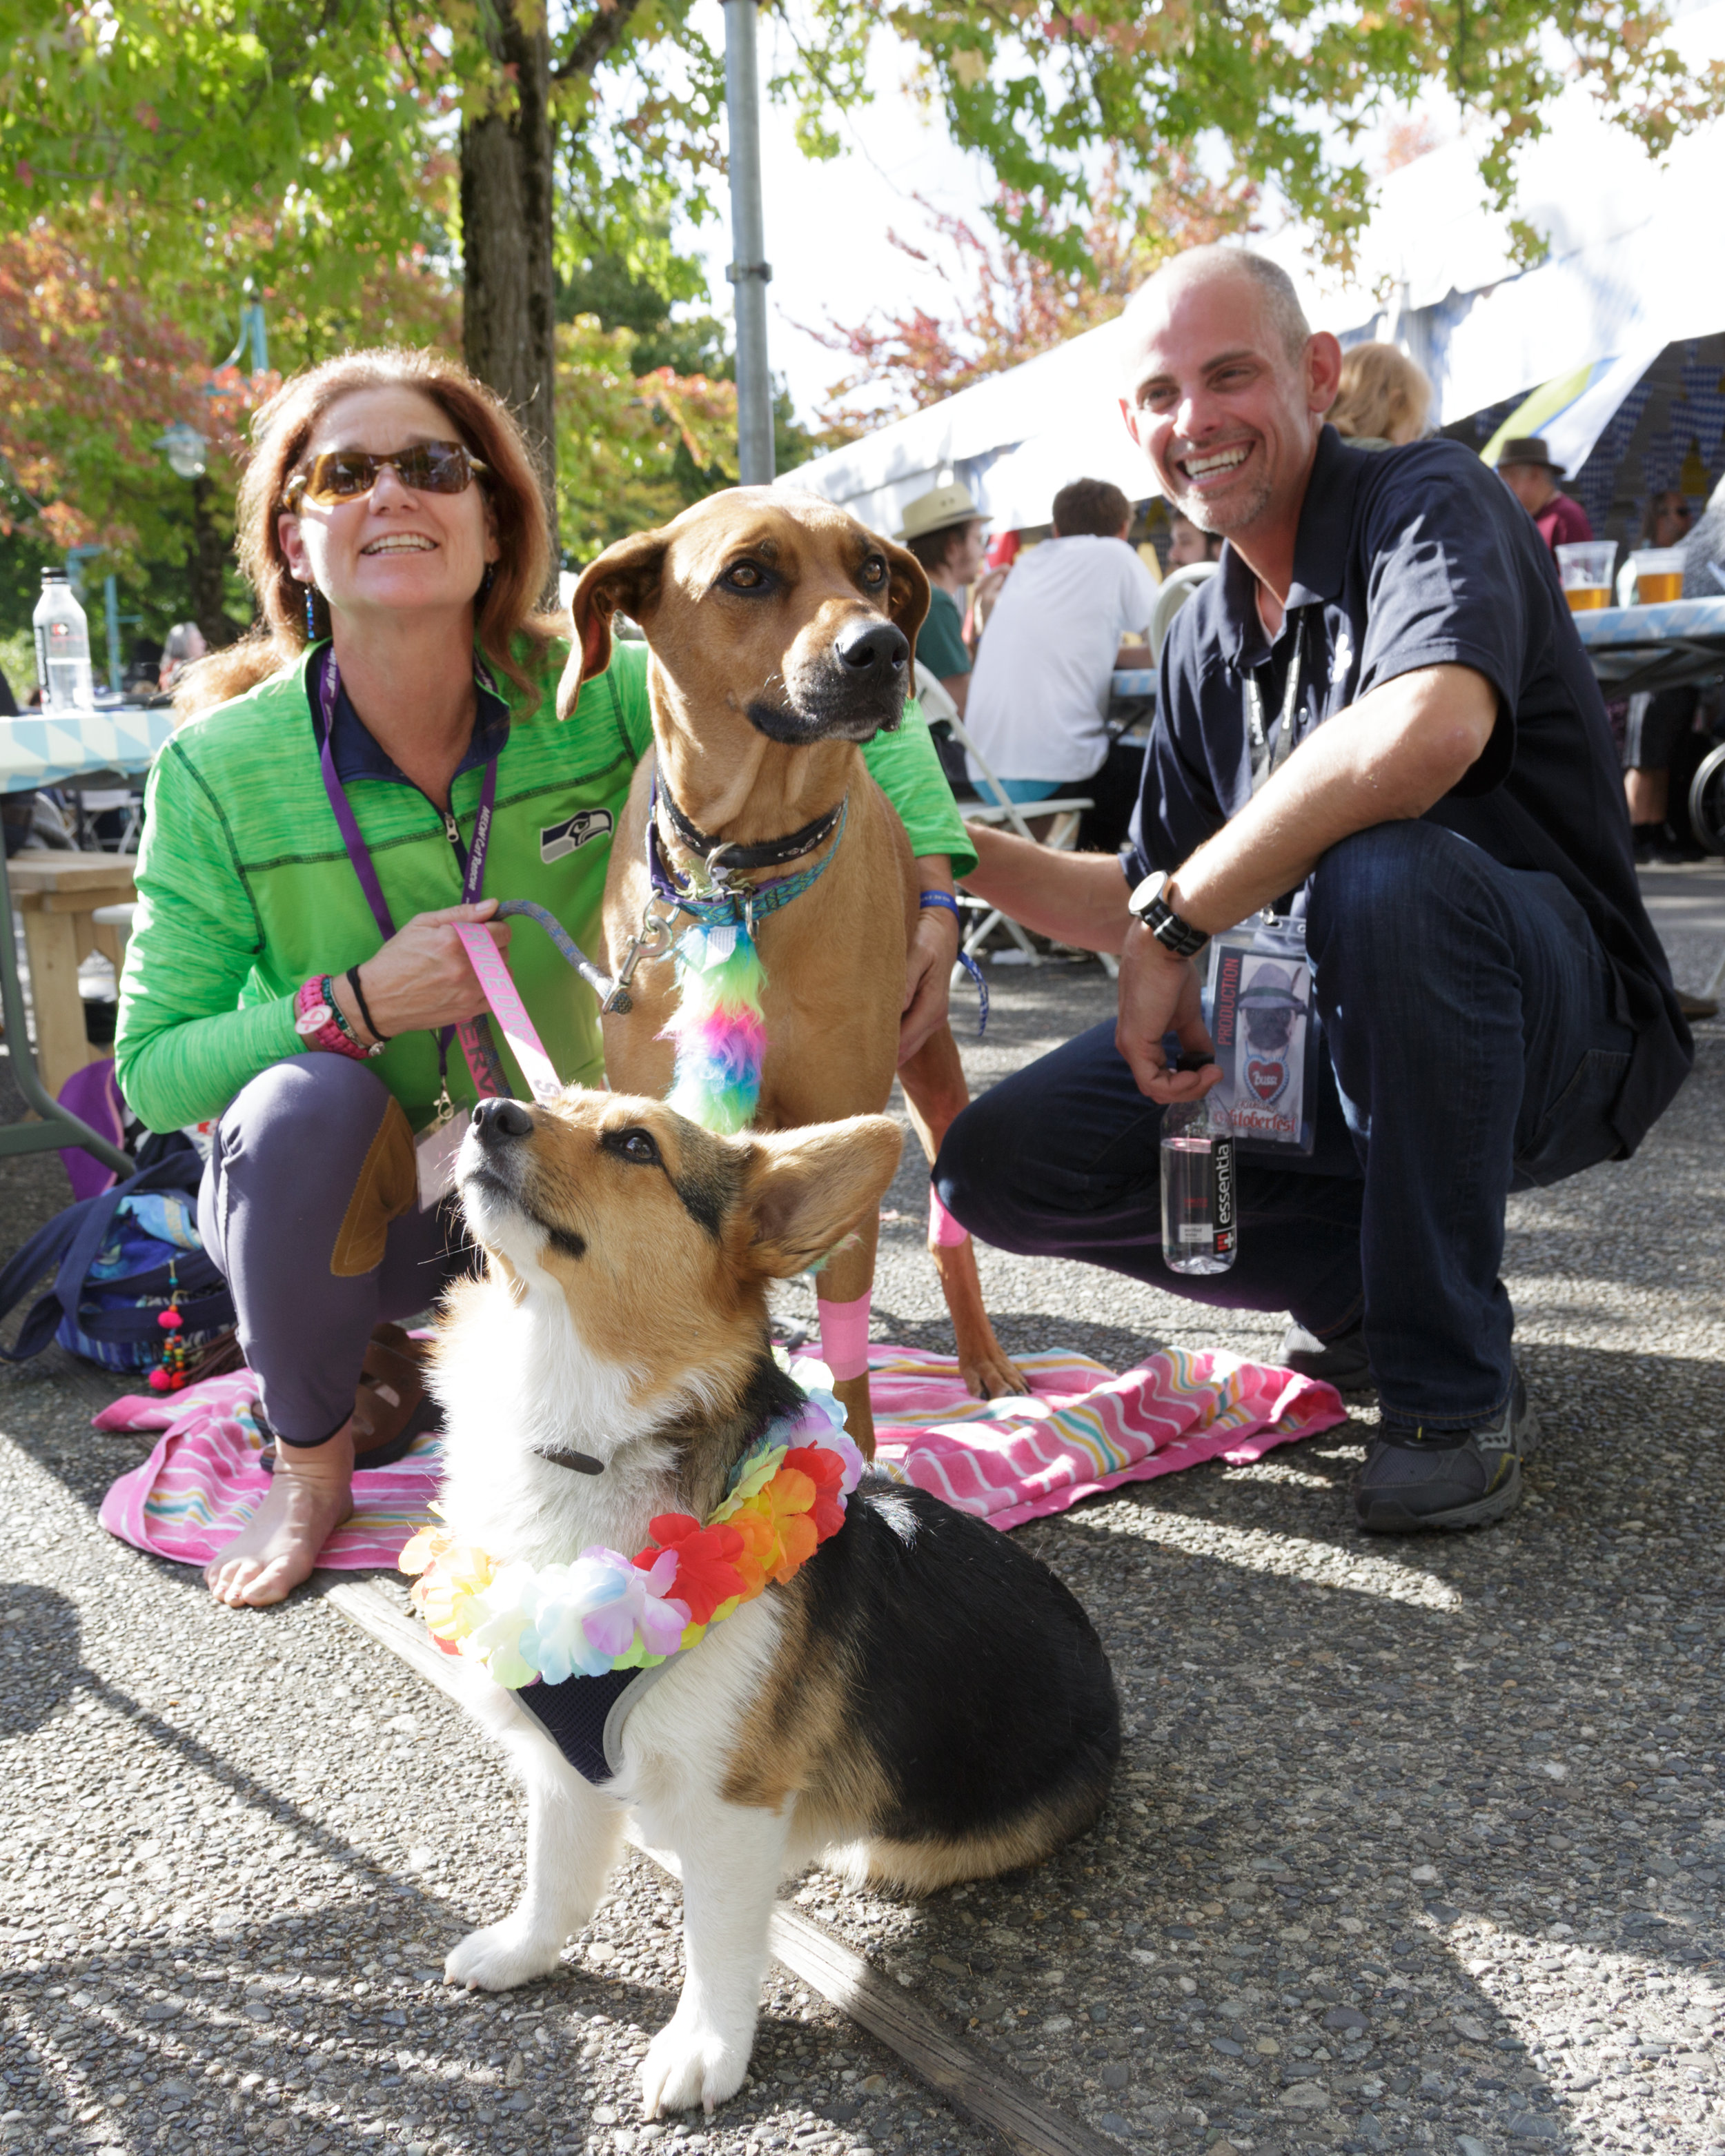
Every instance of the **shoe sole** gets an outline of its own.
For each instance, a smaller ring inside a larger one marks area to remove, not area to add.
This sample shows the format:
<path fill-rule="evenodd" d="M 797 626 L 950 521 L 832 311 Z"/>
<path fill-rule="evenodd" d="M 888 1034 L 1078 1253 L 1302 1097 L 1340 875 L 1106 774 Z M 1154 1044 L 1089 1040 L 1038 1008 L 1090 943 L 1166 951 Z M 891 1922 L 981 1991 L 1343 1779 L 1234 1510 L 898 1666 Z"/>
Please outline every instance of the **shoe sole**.
<path fill-rule="evenodd" d="M 1518 1455 L 1508 1481 L 1474 1502 L 1441 1513 L 1416 1516 L 1399 1507 L 1384 1506 L 1377 1507 L 1373 1517 L 1356 1514 L 1362 1532 L 1404 1534 L 1426 1532 L 1463 1532 L 1491 1525 L 1505 1517 L 1519 1505 L 1522 1496 L 1522 1464 L 1537 1451 L 1541 1436 L 1538 1413 L 1529 1402 L 1518 1435 Z"/>

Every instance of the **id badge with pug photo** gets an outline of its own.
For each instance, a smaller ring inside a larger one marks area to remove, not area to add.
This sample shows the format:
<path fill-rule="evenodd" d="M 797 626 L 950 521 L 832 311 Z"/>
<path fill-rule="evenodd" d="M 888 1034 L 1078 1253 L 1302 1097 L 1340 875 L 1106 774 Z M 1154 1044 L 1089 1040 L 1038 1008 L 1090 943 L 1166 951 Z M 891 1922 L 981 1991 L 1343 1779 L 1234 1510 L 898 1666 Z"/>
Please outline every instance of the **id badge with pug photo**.
<path fill-rule="evenodd" d="M 1274 1148 L 1311 1154 L 1316 1141 L 1317 1029 L 1312 1024 L 1312 981 L 1305 951 L 1304 921 L 1263 917 L 1213 938 L 1207 1003 L 1209 1028 L 1223 1080 L 1219 1090 L 1231 1112 L 1237 1142 L 1250 1151 Z"/>

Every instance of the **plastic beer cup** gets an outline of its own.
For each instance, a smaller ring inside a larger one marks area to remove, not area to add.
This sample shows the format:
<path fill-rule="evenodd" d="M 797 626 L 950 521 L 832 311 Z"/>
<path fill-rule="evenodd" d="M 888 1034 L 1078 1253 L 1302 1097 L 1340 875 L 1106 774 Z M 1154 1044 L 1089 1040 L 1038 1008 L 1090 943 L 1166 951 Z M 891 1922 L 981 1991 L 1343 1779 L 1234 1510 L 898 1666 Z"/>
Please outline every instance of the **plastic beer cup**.
<path fill-rule="evenodd" d="M 1610 583 L 1617 543 L 1606 540 L 1560 544 L 1555 551 L 1560 578 L 1571 611 L 1580 611 L 1606 608 L 1611 602 Z"/>
<path fill-rule="evenodd" d="M 1681 598 L 1684 574 L 1684 549 L 1677 547 L 1640 550 L 1631 557 L 1636 581 L 1636 603 L 1645 605 L 1667 603 Z"/>

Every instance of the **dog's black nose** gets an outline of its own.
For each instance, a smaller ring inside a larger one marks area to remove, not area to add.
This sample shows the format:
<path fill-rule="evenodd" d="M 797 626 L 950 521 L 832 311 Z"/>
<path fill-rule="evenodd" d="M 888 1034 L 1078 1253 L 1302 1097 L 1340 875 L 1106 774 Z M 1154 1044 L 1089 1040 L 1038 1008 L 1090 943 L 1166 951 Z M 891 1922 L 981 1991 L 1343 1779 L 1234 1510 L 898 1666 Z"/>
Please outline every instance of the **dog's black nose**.
<path fill-rule="evenodd" d="M 909 642 L 902 632 L 890 621 L 880 621 L 850 628 L 841 633 L 834 645 L 839 660 L 851 673 L 882 679 L 902 670 L 910 655 Z"/>
<path fill-rule="evenodd" d="M 531 1135 L 534 1126 L 527 1109 L 517 1101 L 506 1097 L 490 1097 L 479 1101 L 472 1109 L 471 1124 L 482 1137 L 518 1138 Z"/>

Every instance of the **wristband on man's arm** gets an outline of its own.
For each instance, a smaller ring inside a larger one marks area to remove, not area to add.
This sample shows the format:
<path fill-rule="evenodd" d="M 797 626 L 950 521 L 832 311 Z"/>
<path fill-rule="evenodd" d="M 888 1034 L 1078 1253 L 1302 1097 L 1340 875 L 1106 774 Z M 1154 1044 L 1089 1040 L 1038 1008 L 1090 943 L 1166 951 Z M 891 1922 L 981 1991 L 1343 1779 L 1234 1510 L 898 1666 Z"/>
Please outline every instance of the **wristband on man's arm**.
<path fill-rule="evenodd" d="M 919 894 L 919 911 L 949 911 L 958 921 L 961 941 L 957 960 L 973 980 L 979 997 L 978 1038 L 983 1037 L 988 1016 L 989 1001 L 986 983 L 978 963 L 963 947 L 963 917 L 962 909 L 952 894 L 939 890 L 924 890 Z"/>

